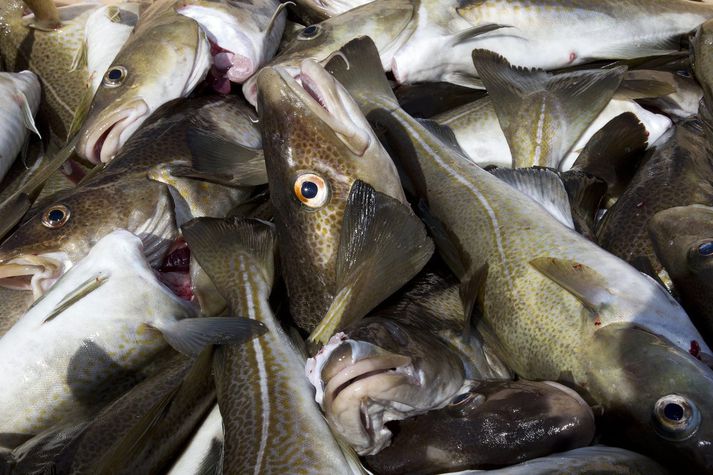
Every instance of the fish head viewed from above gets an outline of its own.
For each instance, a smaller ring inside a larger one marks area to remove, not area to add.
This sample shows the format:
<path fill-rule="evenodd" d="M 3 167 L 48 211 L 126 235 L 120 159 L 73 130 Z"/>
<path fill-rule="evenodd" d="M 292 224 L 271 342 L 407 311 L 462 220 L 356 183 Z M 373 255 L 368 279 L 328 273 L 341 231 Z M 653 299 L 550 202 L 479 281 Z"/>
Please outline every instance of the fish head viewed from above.
<path fill-rule="evenodd" d="M 293 315 L 302 328 L 310 332 L 325 313 L 336 291 L 336 264 L 341 225 L 348 197 L 355 181 L 360 179 L 380 192 L 405 203 L 405 199 L 395 166 L 353 100 L 338 82 L 314 61 L 306 60 L 301 64 L 300 75 L 301 84 L 283 69 L 268 67 L 259 73 L 259 111 L 271 199 L 276 212 L 277 231 Z"/>
<path fill-rule="evenodd" d="M 205 76 L 210 66 L 210 46 L 205 34 L 196 22 L 170 9 L 164 12 L 157 12 L 152 15 L 147 11 L 137 25 L 132 35 L 109 67 L 88 109 L 85 121 L 78 133 L 80 138 L 77 147 L 77 154 L 94 163 L 108 162 L 114 157 L 125 142 L 158 107 L 174 98 L 187 96 Z"/>
<path fill-rule="evenodd" d="M 446 406 L 460 393 L 468 391 L 470 381 L 466 380 L 463 362 L 456 351 L 428 332 L 419 331 L 379 317 L 366 317 L 353 332 L 335 334 L 316 356 L 308 362 L 306 371 L 317 392 L 316 398 L 322 407 L 328 420 L 337 433 L 350 443 L 360 455 L 376 454 L 390 443 L 392 434 L 386 423 L 393 420 L 400 420 Z"/>
<path fill-rule="evenodd" d="M 382 56 L 382 63 L 386 68 L 390 63 L 390 58 L 409 36 L 413 25 L 414 6 L 410 0 L 383 0 L 364 5 L 346 13 L 313 25 L 309 25 L 300 31 L 294 39 L 283 47 L 280 52 L 268 65 L 281 68 L 294 77 L 300 74 L 301 63 L 305 59 L 324 60 L 350 40 L 361 35 L 368 35 L 374 40 Z M 243 94 L 250 104 L 256 105 L 258 93 L 258 76 L 255 75 L 243 84 Z"/>
<path fill-rule="evenodd" d="M 596 332 L 589 349 L 592 379 L 600 387 L 609 387 L 605 394 L 592 395 L 607 408 L 598 420 L 598 428 L 606 434 L 603 440 L 644 453 L 687 473 L 710 473 L 713 468 L 713 403 L 710 396 L 713 392 L 713 373 L 710 368 L 687 352 L 670 344 L 666 339 L 639 327 L 627 325 L 609 325 Z M 586 395 L 589 388 L 578 388 Z"/>
<path fill-rule="evenodd" d="M 648 226 L 649 233 L 656 255 L 671 279 L 684 307 L 694 323 L 703 335 L 707 342 L 713 343 L 713 302 L 710 297 L 713 287 L 713 208 L 703 205 L 693 204 L 688 206 L 674 207 L 659 212 L 650 219 Z"/>

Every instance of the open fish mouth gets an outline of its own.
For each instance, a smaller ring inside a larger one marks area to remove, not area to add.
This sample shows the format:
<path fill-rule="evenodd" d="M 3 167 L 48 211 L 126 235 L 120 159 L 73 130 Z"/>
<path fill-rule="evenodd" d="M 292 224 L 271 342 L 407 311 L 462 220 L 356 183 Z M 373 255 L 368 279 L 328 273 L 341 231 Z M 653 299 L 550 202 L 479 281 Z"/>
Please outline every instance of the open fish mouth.
<path fill-rule="evenodd" d="M 84 129 L 81 133 L 77 149 L 78 153 L 93 163 L 107 163 L 116 155 L 121 147 L 126 141 L 139 127 L 148 116 L 150 111 L 148 106 L 144 100 L 140 99 L 105 117 L 101 117 L 95 121 L 87 122 L 90 124 L 95 123 L 95 127 L 85 125 Z"/>
<path fill-rule="evenodd" d="M 44 254 L 34 255 L 30 254 L 22 255 L 0 264 L 0 287 L 18 290 L 31 290 L 35 299 L 37 299 L 50 289 L 53 284 L 73 265 L 65 252 L 53 252 Z"/>

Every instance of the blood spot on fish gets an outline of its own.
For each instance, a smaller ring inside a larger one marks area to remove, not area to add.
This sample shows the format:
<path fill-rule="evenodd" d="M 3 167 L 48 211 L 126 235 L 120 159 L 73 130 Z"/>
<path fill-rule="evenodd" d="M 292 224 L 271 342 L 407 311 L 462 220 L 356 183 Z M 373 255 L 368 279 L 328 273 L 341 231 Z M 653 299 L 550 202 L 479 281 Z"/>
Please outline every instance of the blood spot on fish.
<path fill-rule="evenodd" d="M 570 52 L 569 57 L 569 63 L 573 63 L 576 59 L 577 57 L 575 52 Z"/>
<path fill-rule="evenodd" d="M 596 327 L 601 326 L 601 322 L 602 323 L 599 315 L 596 315 L 594 320 L 594 324 Z"/>
<path fill-rule="evenodd" d="M 695 340 L 690 341 L 690 346 L 689 353 L 693 356 L 699 359 L 700 359 L 700 347 L 699 343 Z"/>
<path fill-rule="evenodd" d="M 577 271 L 581 271 L 583 268 L 582 264 L 577 263 L 579 264 L 573 264 L 573 269 Z"/>

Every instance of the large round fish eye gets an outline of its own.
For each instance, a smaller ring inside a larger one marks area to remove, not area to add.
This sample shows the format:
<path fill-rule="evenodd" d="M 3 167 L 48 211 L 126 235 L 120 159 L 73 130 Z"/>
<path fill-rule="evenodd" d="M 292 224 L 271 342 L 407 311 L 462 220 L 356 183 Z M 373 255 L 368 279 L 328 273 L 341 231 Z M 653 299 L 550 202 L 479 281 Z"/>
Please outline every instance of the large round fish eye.
<path fill-rule="evenodd" d="M 48 228 L 54 229 L 62 227 L 69 219 L 71 214 L 69 208 L 62 204 L 58 204 L 50 207 L 45 211 L 42 217 L 42 224 Z"/>
<path fill-rule="evenodd" d="M 698 252 L 701 256 L 710 257 L 708 256 L 713 256 L 713 241 L 708 241 L 700 244 L 699 244 L 698 248 Z"/>
<path fill-rule="evenodd" d="M 679 441 L 690 438 L 696 431 L 700 424 L 701 419 L 699 411 L 693 402 L 682 396 L 674 394 L 670 394 L 662 397 L 655 403 L 652 417 L 657 433 L 664 439 Z"/>
<path fill-rule="evenodd" d="M 322 30 L 321 25 L 311 25 L 306 27 L 299 33 L 298 38 L 302 40 L 310 40 L 315 38 L 319 36 Z"/>
<path fill-rule="evenodd" d="M 106 87 L 116 87 L 122 84 L 128 73 L 126 69 L 122 66 L 113 66 L 108 69 L 104 76 L 103 81 L 103 85 Z"/>
<path fill-rule="evenodd" d="M 320 208 L 327 202 L 329 195 L 328 186 L 324 179 L 317 175 L 312 173 L 306 173 L 297 177 L 294 183 L 294 192 L 296 196 L 302 203 L 311 208 Z"/>

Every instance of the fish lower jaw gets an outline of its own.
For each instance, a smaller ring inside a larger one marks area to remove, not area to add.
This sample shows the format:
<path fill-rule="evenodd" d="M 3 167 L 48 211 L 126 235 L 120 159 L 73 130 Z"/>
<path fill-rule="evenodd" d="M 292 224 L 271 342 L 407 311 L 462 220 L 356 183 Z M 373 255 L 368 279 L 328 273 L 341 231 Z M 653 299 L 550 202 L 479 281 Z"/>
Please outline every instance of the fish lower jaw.
<path fill-rule="evenodd" d="M 55 252 L 45 254 L 21 256 L 0 265 L 0 287 L 18 290 L 31 290 L 35 300 L 43 296 L 67 270 L 72 267 L 72 263 L 65 252 Z"/>

